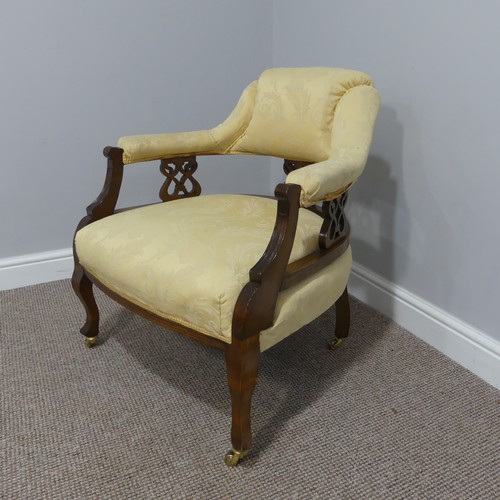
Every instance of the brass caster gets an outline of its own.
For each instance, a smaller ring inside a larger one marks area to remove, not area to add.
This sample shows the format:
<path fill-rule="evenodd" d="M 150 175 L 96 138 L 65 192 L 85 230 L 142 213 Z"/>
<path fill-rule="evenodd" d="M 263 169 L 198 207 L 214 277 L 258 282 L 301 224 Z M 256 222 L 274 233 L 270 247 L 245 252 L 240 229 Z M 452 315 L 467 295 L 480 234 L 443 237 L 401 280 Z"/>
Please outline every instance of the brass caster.
<path fill-rule="evenodd" d="M 85 345 L 90 348 L 96 345 L 98 338 L 97 336 L 93 337 L 86 337 L 84 341 Z"/>
<path fill-rule="evenodd" d="M 328 345 L 329 349 L 333 351 L 339 348 L 345 340 L 345 338 L 337 338 L 336 336 L 332 342 L 328 343 Z"/>
<path fill-rule="evenodd" d="M 243 452 L 233 451 L 235 450 L 231 450 L 227 452 L 225 456 L 224 461 L 227 466 L 232 467 L 236 466 L 241 459 L 245 457 L 248 453 L 248 451 Z"/>

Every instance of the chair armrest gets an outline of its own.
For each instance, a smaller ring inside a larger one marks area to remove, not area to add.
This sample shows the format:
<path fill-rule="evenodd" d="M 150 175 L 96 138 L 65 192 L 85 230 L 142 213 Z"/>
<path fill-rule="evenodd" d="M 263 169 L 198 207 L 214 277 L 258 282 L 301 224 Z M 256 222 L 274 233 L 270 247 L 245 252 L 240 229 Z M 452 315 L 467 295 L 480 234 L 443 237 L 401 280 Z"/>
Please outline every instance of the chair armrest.
<path fill-rule="evenodd" d="M 134 135 L 121 137 L 118 142 L 118 147 L 123 149 L 123 160 L 125 164 L 181 156 L 193 156 L 199 154 L 204 154 L 217 153 L 221 152 L 218 143 L 212 135 L 210 130 L 202 130 L 182 133 L 171 133 L 144 135 Z"/>
<path fill-rule="evenodd" d="M 298 184 L 302 187 L 300 199 L 300 203 L 302 207 L 307 207 L 325 201 L 333 200 L 349 188 L 352 183 L 356 180 L 363 170 L 366 160 L 366 153 L 359 151 L 352 151 L 348 152 L 343 152 L 336 157 L 295 170 L 289 173 L 286 179 L 286 183 Z"/>
<path fill-rule="evenodd" d="M 286 182 L 301 185 L 301 205 L 307 207 L 323 201 L 328 201 L 336 198 L 354 182 L 363 171 L 368 155 L 371 143 L 375 121 L 380 105 L 380 98 L 377 91 L 373 86 L 361 85 L 348 90 L 340 100 L 335 111 L 332 128 L 333 132 L 330 157 L 324 161 L 309 165 L 293 171 L 288 174 Z"/>
<path fill-rule="evenodd" d="M 183 156 L 194 156 L 202 154 L 224 154 L 228 152 L 233 144 L 241 137 L 250 122 L 257 89 L 257 81 L 250 83 L 243 92 L 237 104 L 227 119 L 222 123 L 212 129 L 189 132 L 126 136 L 119 139 L 118 147 L 124 149 L 123 160 L 124 164 Z"/>

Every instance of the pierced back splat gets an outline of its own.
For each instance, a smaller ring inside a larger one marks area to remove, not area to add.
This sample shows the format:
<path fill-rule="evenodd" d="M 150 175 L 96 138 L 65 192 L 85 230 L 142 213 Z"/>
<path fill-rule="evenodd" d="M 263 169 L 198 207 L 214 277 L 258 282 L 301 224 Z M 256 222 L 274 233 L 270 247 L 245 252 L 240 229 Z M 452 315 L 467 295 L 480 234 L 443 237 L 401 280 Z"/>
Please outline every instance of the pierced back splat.
<path fill-rule="evenodd" d="M 335 242 L 349 234 L 349 225 L 344 211 L 347 200 L 347 192 L 344 192 L 341 196 L 331 201 L 325 201 L 322 205 L 322 209 L 324 221 L 320 231 L 319 243 L 320 249 L 329 249 Z"/>
<path fill-rule="evenodd" d="M 178 199 L 199 196 L 201 193 L 201 186 L 192 175 L 197 170 L 198 164 L 194 155 L 189 157 L 183 157 L 163 159 L 160 164 L 160 171 L 167 178 L 161 188 L 159 193 L 161 200 L 165 202 Z"/>

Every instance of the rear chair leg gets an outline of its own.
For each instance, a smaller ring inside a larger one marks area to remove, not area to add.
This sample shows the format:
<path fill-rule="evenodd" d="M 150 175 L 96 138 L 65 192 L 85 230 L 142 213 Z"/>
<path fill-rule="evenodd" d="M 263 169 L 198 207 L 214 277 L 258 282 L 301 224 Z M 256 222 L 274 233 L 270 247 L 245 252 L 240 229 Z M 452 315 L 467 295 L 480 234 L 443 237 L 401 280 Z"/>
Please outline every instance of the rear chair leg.
<path fill-rule="evenodd" d="M 258 334 L 243 340 L 234 338 L 226 350 L 226 361 L 228 381 L 232 405 L 232 422 L 231 433 L 232 449 L 225 456 L 225 463 L 229 466 L 236 466 L 240 460 L 247 455 L 252 445 L 251 422 L 251 401 L 254 389 L 257 381 L 260 355 L 260 340 Z"/>
<path fill-rule="evenodd" d="M 84 342 L 88 347 L 92 347 L 97 343 L 97 339 L 99 327 L 99 313 L 93 292 L 93 285 L 89 278 L 87 277 L 83 268 L 79 263 L 75 263 L 75 267 L 72 277 L 72 286 L 78 298 L 84 306 L 86 313 L 86 321 L 80 332 L 86 337 Z"/>
<path fill-rule="evenodd" d="M 348 335 L 350 326 L 350 310 L 347 286 L 344 291 L 335 304 L 336 312 L 336 316 L 335 337 L 328 345 L 331 350 L 334 350 L 341 346 Z"/>

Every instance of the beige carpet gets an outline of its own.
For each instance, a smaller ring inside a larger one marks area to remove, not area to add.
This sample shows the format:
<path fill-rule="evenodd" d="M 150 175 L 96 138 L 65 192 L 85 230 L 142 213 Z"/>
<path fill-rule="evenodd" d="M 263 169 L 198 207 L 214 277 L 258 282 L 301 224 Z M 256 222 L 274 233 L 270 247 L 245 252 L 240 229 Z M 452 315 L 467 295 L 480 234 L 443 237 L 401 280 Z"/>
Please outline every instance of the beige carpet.
<path fill-rule="evenodd" d="M 254 452 L 235 469 L 226 468 L 222 459 L 229 446 L 229 401 L 222 353 L 161 329 L 129 313 L 100 294 L 102 344 L 92 350 L 85 348 L 78 330 L 83 320 L 83 308 L 74 296 L 67 280 L 0 293 L 1 367 L 0 498 L 4 499 L 297 498 L 385 499 L 390 498 L 494 499 L 500 496 L 500 393 L 393 323 L 361 303 L 353 301 L 353 324 L 349 343 L 333 354 L 324 347 L 332 335 L 333 310 L 263 355 L 259 381 L 254 398 Z"/>

